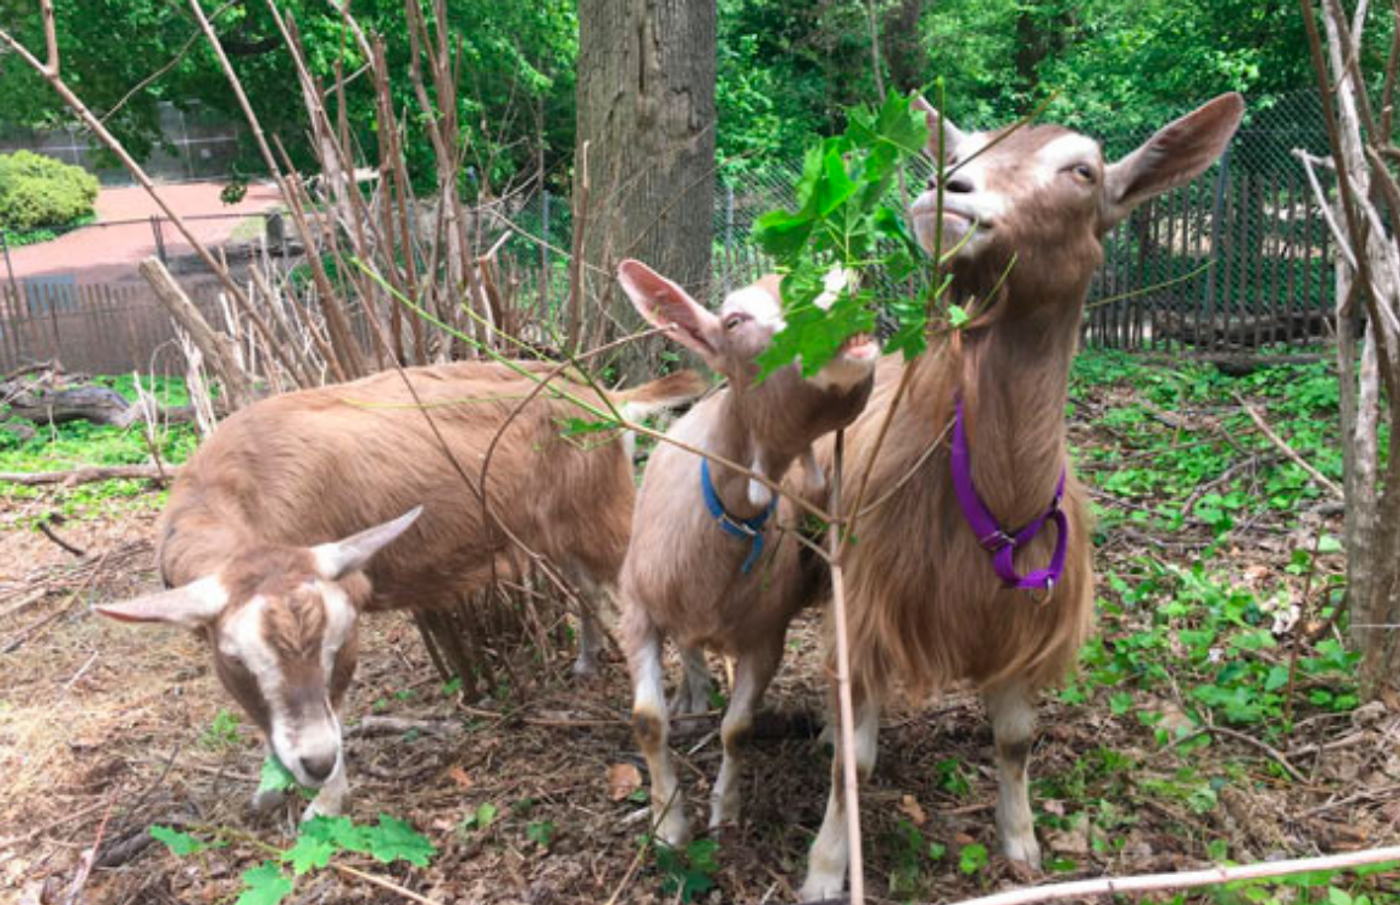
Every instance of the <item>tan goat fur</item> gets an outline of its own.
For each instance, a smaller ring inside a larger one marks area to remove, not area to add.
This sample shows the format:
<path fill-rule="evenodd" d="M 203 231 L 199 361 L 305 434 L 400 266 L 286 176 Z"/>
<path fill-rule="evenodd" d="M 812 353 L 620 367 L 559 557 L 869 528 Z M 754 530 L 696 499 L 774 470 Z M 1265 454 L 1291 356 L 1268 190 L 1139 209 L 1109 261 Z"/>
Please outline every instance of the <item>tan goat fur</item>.
<path fill-rule="evenodd" d="M 1048 591 L 1021 591 L 1005 587 L 956 502 L 947 441 L 923 458 L 953 419 L 956 398 L 963 399 L 975 489 L 1004 530 L 1015 530 L 1046 510 L 1061 472 L 1068 467 L 1064 419 L 1069 373 L 1090 278 L 1102 259 L 1101 237 L 1138 203 L 1195 177 L 1215 160 L 1233 134 L 1244 109 L 1238 95 L 1228 95 L 1171 124 L 1122 161 L 1106 165 L 1096 142 L 1057 126 L 1028 127 L 1006 133 L 964 135 L 924 105 L 932 131 L 945 128 L 946 149 L 941 246 L 951 257 L 953 301 L 983 314 L 972 325 L 912 363 L 907 390 L 874 463 L 866 501 L 879 499 L 905 480 L 886 503 L 861 518 L 844 566 L 857 730 L 857 767 L 864 776 L 874 767 L 879 702 L 901 689 L 919 700 L 960 680 L 980 689 L 993 724 L 1000 789 L 996 817 L 1006 855 L 1039 867 L 1027 788 L 1027 768 L 1033 737 L 1035 693 L 1063 677 L 1091 628 L 1093 601 L 1090 525 L 1083 487 L 1070 474 L 1062 506 L 1069 520 L 1068 557 L 1062 578 Z M 837 764 L 823 828 L 814 844 L 803 895 L 808 900 L 836 897 L 842 889 L 848 851 Z M 843 486 L 855 487 L 866 468 L 905 366 L 882 361 L 871 404 L 847 433 Z M 932 185 L 912 206 L 915 230 L 926 250 L 936 248 L 937 194 Z M 1014 556 L 1019 572 L 1046 566 L 1057 538 L 1050 524 Z M 824 466 L 830 461 L 829 444 L 817 453 Z"/>
<path fill-rule="evenodd" d="M 99 607 L 100 612 L 127 621 L 174 621 L 197 628 L 208 637 L 220 680 L 263 730 L 276 754 L 304 785 L 325 784 L 319 810 L 335 810 L 344 786 L 337 711 L 355 666 L 357 612 L 441 607 L 484 587 L 494 575 L 519 575 L 527 558 L 511 535 L 593 591 L 615 585 L 629 535 L 635 484 L 626 444 L 618 437 L 563 437 L 563 419 L 592 416 L 557 393 L 558 389 L 602 408 L 598 394 L 586 385 L 557 377 L 500 430 L 538 384 L 500 364 L 473 362 L 388 371 L 350 383 L 274 396 L 230 416 L 181 470 L 158 528 L 158 558 L 162 576 L 176 591 Z M 613 403 L 645 410 L 694 398 L 706 385 L 694 372 L 683 372 L 612 396 Z M 485 481 L 489 520 L 479 496 L 483 460 L 499 432 Z M 450 459 L 424 414 L 429 415 L 451 454 Z M 522 366 L 539 376 L 549 369 L 537 363 Z M 581 642 L 583 665 L 593 653 Z M 418 505 L 423 511 L 390 522 Z"/>
<path fill-rule="evenodd" d="M 763 527 L 764 549 L 747 574 L 743 567 L 753 548 L 749 540 L 724 531 L 706 504 L 701 488 L 701 459 L 685 449 L 661 443 L 649 460 L 638 499 L 632 535 L 620 579 L 623 640 L 634 688 L 633 725 L 650 770 L 653 811 L 660 840 L 676 847 L 690 835 L 683 798 L 667 750 L 667 718 L 660 657 L 662 639 L 672 638 L 681 649 L 687 675 L 675 709 L 687 714 L 707 711 L 709 682 L 702 651 L 707 648 L 735 658 L 735 680 L 720 731 L 724 757 L 712 794 L 711 827 L 737 820 L 740 802 L 739 763 L 755 710 L 781 659 L 787 625 L 814 593 L 821 574 L 790 532 L 801 516 L 787 497 Z M 694 350 L 730 380 L 727 387 L 695 407 L 667 433 L 672 439 L 746 466 L 778 483 L 818 437 L 851 423 L 869 396 L 877 350 L 873 340 L 856 336 L 821 372 L 805 380 L 796 364 L 778 369 L 759 382 L 756 360 L 781 325 L 780 291 L 776 276 L 729 294 L 717 315 L 706 311 L 674 284 L 636 262 L 624 262 L 619 273 L 624 288 L 643 315 L 658 325 L 675 324 L 671 337 Z M 715 493 L 729 517 L 750 520 L 765 511 L 771 499 L 768 490 L 737 470 L 710 462 Z M 818 476 L 808 474 L 803 493 L 821 497 Z"/>

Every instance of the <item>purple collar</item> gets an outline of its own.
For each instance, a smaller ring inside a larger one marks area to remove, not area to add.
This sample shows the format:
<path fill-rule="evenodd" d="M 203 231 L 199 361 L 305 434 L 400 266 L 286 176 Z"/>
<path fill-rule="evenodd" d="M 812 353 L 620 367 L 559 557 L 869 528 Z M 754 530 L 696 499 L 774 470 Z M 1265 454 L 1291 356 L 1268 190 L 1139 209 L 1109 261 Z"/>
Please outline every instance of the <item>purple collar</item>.
<path fill-rule="evenodd" d="M 951 462 L 954 487 L 964 518 L 978 539 L 978 543 L 992 556 L 992 564 L 996 573 L 1008 588 L 1051 591 L 1062 576 L 1065 564 L 1068 535 L 1067 519 L 1060 507 L 1066 480 L 1066 471 L 1062 471 L 1049 507 L 1024 527 L 1012 532 L 1005 531 L 980 498 L 973 481 L 962 400 L 957 400 L 952 442 Z M 1034 571 L 1023 576 L 1017 573 L 1013 561 L 1014 551 L 1028 544 L 1036 537 L 1047 521 L 1053 521 L 1057 529 L 1057 542 L 1048 568 Z"/>

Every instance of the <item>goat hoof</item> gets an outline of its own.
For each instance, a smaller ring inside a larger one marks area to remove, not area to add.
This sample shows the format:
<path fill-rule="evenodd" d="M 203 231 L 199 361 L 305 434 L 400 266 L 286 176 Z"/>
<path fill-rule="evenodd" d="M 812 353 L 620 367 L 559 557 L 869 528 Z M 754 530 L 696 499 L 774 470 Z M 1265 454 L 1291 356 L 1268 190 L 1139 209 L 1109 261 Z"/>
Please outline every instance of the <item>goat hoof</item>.
<path fill-rule="evenodd" d="M 712 807 L 708 828 L 712 835 L 727 826 L 732 827 L 738 824 L 740 816 L 740 806 L 738 801 L 730 802 L 715 802 Z"/>
<path fill-rule="evenodd" d="M 340 816 L 344 809 L 344 802 L 341 798 L 324 802 L 319 796 L 307 806 L 302 815 L 301 822 L 306 823 L 320 816 L 333 817 Z"/>
<path fill-rule="evenodd" d="M 250 806 L 255 813 L 265 813 L 280 807 L 286 800 L 285 790 L 269 789 L 256 791 L 250 799 Z"/>
<path fill-rule="evenodd" d="M 844 881 L 844 874 L 826 874 L 813 871 L 809 873 L 800 891 L 800 902 L 817 902 L 829 900 L 840 899 L 843 893 Z"/>
<path fill-rule="evenodd" d="M 676 850 L 682 849 L 689 843 L 691 836 L 688 822 L 683 816 L 668 814 L 657 827 L 656 838 L 661 844 Z"/>
<path fill-rule="evenodd" d="M 581 655 L 572 664 L 572 673 L 577 679 L 591 680 L 599 677 L 600 671 L 599 661 L 596 656 L 585 657 Z"/>
<path fill-rule="evenodd" d="M 1042 858 L 1040 848 L 1033 834 L 1029 834 L 1024 837 L 1006 839 L 1003 848 L 1005 856 L 1012 861 L 1023 865 L 1035 872 L 1040 872 L 1042 865 Z"/>

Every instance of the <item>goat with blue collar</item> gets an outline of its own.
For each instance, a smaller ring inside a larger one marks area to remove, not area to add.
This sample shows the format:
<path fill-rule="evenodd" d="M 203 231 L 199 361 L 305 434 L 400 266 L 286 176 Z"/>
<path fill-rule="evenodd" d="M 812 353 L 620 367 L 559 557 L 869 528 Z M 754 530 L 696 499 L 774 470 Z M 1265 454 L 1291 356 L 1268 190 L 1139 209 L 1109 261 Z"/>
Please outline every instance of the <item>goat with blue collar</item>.
<path fill-rule="evenodd" d="M 685 804 L 667 748 L 668 722 L 661 659 L 662 641 L 670 636 L 680 648 L 686 675 L 674 710 L 692 714 L 708 710 L 710 679 L 703 652 L 706 648 L 735 659 L 735 679 L 721 727 L 724 760 L 711 797 L 710 827 L 735 822 L 739 812 L 739 758 L 744 741 L 751 733 L 754 710 L 780 663 L 787 626 L 812 593 L 795 541 L 782 539 L 783 525 L 794 522 L 795 506 L 772 493 L 800 457 L 805 467 L 804 496 L 819 496 L 824 486 L 810 449 L 818 438 L 853 422 L 870 396 L 878 348 L 872 336 L 853 336 L 818 374 L 804 380 L 796 363 L 759 378 L 756 360 L 783 326 L 778 277 L 773 274 L 728 295 L 717 315 L 697 303 L 682 288 L 635 260 L 621 263 L 618 278 L 638 312 L 727 378 L 727 386 L 700 402 L 667 435 L 713 459 L 664 442 L 651 454 L 637 499 L 632 534 L 619 582 L 623 640 L 634 690 L 633 725 L 651 774 L 651 799 L 659 840 L 676 847 L 690 838 Z M 746 465 L 746 473 L 724 463 Z"/>

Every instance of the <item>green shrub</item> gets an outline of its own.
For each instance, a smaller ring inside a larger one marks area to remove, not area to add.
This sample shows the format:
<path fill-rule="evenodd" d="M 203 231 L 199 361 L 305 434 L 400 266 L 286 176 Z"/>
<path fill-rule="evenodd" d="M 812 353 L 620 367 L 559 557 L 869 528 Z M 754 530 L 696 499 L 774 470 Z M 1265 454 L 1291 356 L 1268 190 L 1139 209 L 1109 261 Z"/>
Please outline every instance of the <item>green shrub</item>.
<path fill-rule="evenodd" d="M 0 155 L 0 227 L 19 232 L 66 225 L 91 212 L 99 188 L 97 179 L 82 169 L 29 151 L 22 150 L 6 155 Z"/>

